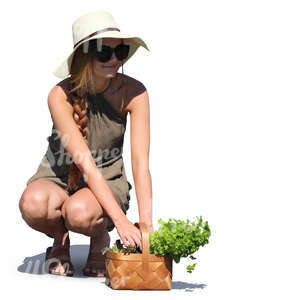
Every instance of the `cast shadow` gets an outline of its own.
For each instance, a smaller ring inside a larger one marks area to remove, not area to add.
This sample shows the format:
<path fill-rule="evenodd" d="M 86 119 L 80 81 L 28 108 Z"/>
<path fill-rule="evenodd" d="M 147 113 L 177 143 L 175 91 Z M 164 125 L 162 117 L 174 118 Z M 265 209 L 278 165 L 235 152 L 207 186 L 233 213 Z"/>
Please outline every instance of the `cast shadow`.
<path fill-rule="evenodd" d="M 208 285 L 204 284 L 199 284 L 191 283 L 180 281 L 173 281 L 172 284 L 172 289 L 175 289 L 180 290 L 185 289 L 187 293 L 188 292 L 192 292 L 197 289 L 203 289 Z"/>
<path fill-rule="evenodd" d="M 101 279 L 101 278 L 105 279 L 105 277 L 94 277 L 86 276 L 82 274 L 82 270 L 85 265 L 89 251 L 89 245 L 71 245 L 70 250 L 71 260 L 75 270 L 73 277 L 80 278 L 92 278 Z M 20 272 L 29 274 L 42 275 L 49 275 L 44 269 L 45 256 L 45 252 L 39 254 L 32 256 L 26 257 L 21 265 L 16 269 Z M 197 289 L 204 289 L 206 286 L 206 284 L 199 284 L 191 283 L 180 281 L 172 281 L 172 290 L 181 290 L 185 289 L 187 293 L 188 292 L 192 292 Z"/>
<path fill-rule="evenodd" d="M 94 278 L 92 277 L 83 275 L 82 270 L 84 267 L 88 256 L 89 250 L 89 245 L 70 245 L 70 251 L 71 261 L 74 267 L 75 271 L 73 277 L 82 278 Z M 22 265 L 18 266 L 17 271 L 28 274 L 43 275 L 52 274 L 45 272 L 45 252 L 30 256 L 24 258 Z M 100 279 L 105 277 L 94 277 Z"/>

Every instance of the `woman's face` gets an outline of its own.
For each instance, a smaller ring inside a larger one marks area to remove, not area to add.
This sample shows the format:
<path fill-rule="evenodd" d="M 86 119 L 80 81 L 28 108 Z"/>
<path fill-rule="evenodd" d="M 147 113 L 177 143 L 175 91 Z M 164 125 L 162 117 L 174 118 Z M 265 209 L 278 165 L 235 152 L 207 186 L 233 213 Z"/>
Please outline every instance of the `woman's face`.
<path fill-rule="evenodd" d="M 122 64 L 122 61 L 117 59 L 114 52 L 113 53 L 109 61 L 105 62 L 101 62 L 96 59 L 93 60 L 93 72 L 96 77 L 100 77 L 111 78 L 115 76 L 118 70 Z M 122 39 L 112 38 L 103 38 L 102 41 L 102 45 L 106 45 L 111 47 L 114 48 L 122 42 Z M 99 43 L 99 51 L 101 48 L 100 49 L 101 44 L 101 40 Z"/>

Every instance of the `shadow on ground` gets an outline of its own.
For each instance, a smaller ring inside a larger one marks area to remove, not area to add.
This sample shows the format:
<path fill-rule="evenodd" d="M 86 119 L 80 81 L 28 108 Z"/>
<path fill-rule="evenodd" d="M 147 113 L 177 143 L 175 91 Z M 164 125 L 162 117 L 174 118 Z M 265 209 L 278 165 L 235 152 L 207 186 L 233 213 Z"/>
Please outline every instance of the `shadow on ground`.
<path fill-rule="evenodd" d="M 86 276 L 82 274 L 82 270 L 85 266 L 89 251 L 89 245 L 71 245 L 70 250 L 71 260 L 75 270 L 73 277 L 78 278 L 94 278 L 92 277 Z M 30 274 L 40 275 L 59 276 L 57 275 L 51 275 L 45 272 L 45 252 L 32 256 L 26 257 L 21 265 L 16 269 L 20 272 Z M 180 281 L 172 281 L 172 290 L 181 290 L 185 289 L 188 292 L 192 292 L 197 289 L 203 289 L 207 286 L 205 284 L 201 284 L 191 283 Z M 106 279 L 103 277 L 94 277 L 96 280 L 101 278 Z"/>
<path fill-rule="evenodd" d="M 82 278 L 92 278 L 82 274 L 82 270 L 85 266 L 89 251 L 89 245 L 71 245 L 70 250 L 71 260 L 75 270 L 73 277 Z M 23 260 L 23 264 L 18 267 L 17 269 L 19 272 L 38 275 L 46 275 L 49 273 L 45 271 L 45 252 L 38 254 L 33 256 L 27 257 Z M 56 274 L 52 276 L 57 276 Z"/>

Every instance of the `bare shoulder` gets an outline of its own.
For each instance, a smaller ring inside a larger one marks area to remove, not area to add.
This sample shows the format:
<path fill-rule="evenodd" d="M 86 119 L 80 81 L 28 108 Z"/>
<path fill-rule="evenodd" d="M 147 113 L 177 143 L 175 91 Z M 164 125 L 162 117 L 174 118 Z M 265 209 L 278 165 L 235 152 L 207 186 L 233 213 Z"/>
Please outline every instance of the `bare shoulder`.
<path fill-rule="evenodd" d="M 49 95 L 60 95 L 65 97 L 63 98 L 67 98 L 69 87 L 69 82 L 67 77 L 66 79 L 64 79 L 55 84 L 51 89 L 49 93 Z"/>
<path fill-rule="evenodd" d="M 122 76 L 127 88 L 126 95 L 127 95 L 126 100 L 126 111 L 131 112 L 134 107 L 139 100 L 143 98 L 148 98 L 148 95 L 147 90 L 145 86 L 141 81 L 126 74 L 119 74 Z"/>
<path fill-rule="evenodd" d="M 69 78 L 66 78 L 62 80 L 57 83 L 56 84 L 53 88 L 57 90 L 59 90 L 65 94 L 66 98 L 67 98 L 69 91 L 71 88 L 70 82 Z"/>
<path fill-rule="evenodd" d="M 55 105 L 61 102 L 65 102 L 66 104 L 66 106 L 69 111 L 69 112 L 73 112 L 73 108 L 71 104 L 66 100 L 68 100 L 68 96 L 69 84 L 68 78 L 67 78 L 63 80 L 54 85 L 51 89 L 48 95 L 48 105 Z"/>

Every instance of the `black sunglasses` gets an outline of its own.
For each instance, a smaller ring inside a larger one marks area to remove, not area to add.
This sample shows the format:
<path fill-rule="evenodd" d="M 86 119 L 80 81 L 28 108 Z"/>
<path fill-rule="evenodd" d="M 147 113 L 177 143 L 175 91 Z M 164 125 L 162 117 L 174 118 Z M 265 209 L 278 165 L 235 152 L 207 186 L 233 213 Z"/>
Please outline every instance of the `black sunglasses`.
<path fill-rule="evenodd" d="M 106 62 L 110 60 L 112 56 L 113 52 L 114 52 L 116 56 L 119 60 L 123 60 L 127 58 L 129 53 L 130 46 L 126 44 L 121 43 L 114 48 L 111 47 L 106 45 L 102 45 L 101 47 L 101 51 L 96 50 L 95 55 L 96 59 L 101 62 Z"/>

